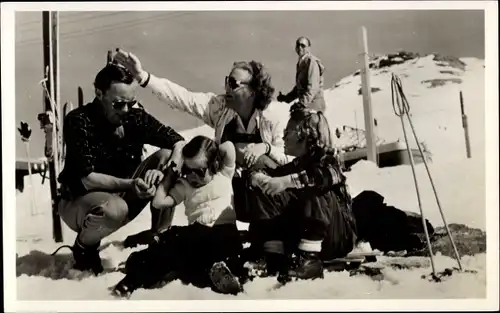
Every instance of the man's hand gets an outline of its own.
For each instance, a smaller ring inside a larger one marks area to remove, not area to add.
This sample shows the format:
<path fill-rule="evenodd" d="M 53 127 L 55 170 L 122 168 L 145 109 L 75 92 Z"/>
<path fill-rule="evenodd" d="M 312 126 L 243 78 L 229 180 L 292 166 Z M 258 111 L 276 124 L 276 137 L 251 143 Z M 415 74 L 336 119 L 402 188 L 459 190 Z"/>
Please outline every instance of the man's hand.
<path fill-rule="evenodd" d="M 156 186 L 163 178 L 164 176 L 162 172 L 158 170 L 152 169 L 150 170 L 148 170 L 145 175 L 144 181 L 148 187 Z"/>
<path fill-rule="evenodd" d="M 117 62 L 125 67 L 134 77 L 139 83 L 148 75 L 142 68 L 140 60 L 134 54 L 125 51 L 117 47 L 114 58 Z"/>
<path fill-rule="evenodd" d="M 134 181 L 133 189 L 135 193 L 139 199 L 146 199 L 153 198 L 156 192 L 156 187 L 154 186 L 150 187 L 140 178 L 135 178 Z"/>
<path fill-rule="evenodd" d="M 170 166 L 173 163 L 175 163 L 175 168 L 173 169 L 179 172 L 180 172 L 182 168 L 183 164 L 183 160 L 182 151 L 183 147 L 188 143 L 185 141 L 179 141 L 174 145 L 171 156 L 169 160 L 166 165 L 166 167 Z"/>
<path fill-rule="evenodd" d="M 265 143 L 253 144 L 253 143 L 248 145 L 245 149 L 244 156 L 244 161 L 247 167 L 249 168 L 253 166 L 260 156 L 264 155 L 266 152 L 267 147 Z"/>

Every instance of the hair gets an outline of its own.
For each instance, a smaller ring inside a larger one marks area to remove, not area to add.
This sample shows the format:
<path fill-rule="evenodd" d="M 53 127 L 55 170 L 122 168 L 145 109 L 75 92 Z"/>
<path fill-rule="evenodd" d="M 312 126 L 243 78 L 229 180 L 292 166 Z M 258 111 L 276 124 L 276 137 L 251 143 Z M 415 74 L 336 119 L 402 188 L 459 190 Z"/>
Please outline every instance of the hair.
<path fill-rule="evenodd" d="M 215 174 L 220 171 L 223 167 L 223 162 L 222 157 L 219 152 L 219 145 L 213 140 L 205 136 L 199 135 L 189 141 L 183 148 L 182 153 L 183 157 L 192 158 L 202 152 L 206 155 L 208 167 L 211 173 Z"/>
<path fill-rule="evenodd" d="M 326 152 L 335 154 L 335 150 L 333 146 L 333 142 L 330 127 L 326 118 L 321 111 L 318 112 L 308 109 L 302 103 L 296 103 L 291 106 L 290 111 L 290 121 L 293 121 L 297 123 L 297 134 L 299 140 L 306 140 L 306 146 L 308 151 L 311 152 L 317 149 L 321 149 Z"/>
<path fill-rule="evenodd" d="M 243 69 L 249 72 L 252 76 L 249 86 L 255 93 L 254 108 L 257 109 L 262 110 L 266 109 L 271 102 L 273 98 L 275 90 L 274 86 L 272 85 L 271 76 L 261 62 L 253 61 L 248 62 L 244 61 L 241 61 L 239 62 L 233 62 L 233 70 L 237 68 Z"/>
<path fill-rule="evenodd" d="M 112 83 L 124 83 L 130 85 L 134 80 L 134 79 L 130 72 L 124 67 L 117 64 L 112 63 L 108 63 L 104 68 L 99 71 L 95 78 L 94 85 L 95 88 L 98 89 L 104 93 L 109 89 Z"/>
<path fill-rule="evenodd" d="M 311 42 L 310 39 L 304 36 L 300 36 L 302 37 L 297 38 L 296 43 L 298 43 L 301 39 L 305 39 L 307 42 L 309 47 L 311 46 Z"/>

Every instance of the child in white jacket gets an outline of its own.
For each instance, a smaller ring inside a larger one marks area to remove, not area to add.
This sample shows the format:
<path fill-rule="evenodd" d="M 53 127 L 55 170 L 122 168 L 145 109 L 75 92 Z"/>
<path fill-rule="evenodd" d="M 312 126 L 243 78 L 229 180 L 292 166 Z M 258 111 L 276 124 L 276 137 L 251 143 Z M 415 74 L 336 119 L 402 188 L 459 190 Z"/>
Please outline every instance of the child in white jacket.
<path fill-rule="evenodd" d="M 183 151 L 184 163 L 181 176 L 172 188 L 160 184 L 152 204 L 153 209 L 164 211 L 173 210 L 179 203 L 184 203 L 188 226 L 173 228 L 157 236 L 159 243 L 150 247 L 139 255 L 131 256 L 126 276 L 115 288 L 115 293 L 121 296 L 129 296 L 136 288 L 149 287 L 164 279 L 165 275 L 175 272 L 193 277 L 202 278 L 218 292 L 235 294 L 241 290 L 241 286 L 227 264 L 237 260 L 242 247 L 236 223 L 236 217 L 232 202 L 233 192 L 231 183 L 235 168 L 235 149 L 233 144 L 229 141 L 219 146 L 215 141 L 203 136 L 197 136 L 184 146 Z"/>

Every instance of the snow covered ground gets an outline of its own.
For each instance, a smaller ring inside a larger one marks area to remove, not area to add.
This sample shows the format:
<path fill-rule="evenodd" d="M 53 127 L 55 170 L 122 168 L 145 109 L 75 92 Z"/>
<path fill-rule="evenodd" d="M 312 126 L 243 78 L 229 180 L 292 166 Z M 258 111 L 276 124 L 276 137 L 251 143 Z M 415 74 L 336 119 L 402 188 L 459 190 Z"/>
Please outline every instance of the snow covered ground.
<path fill-rule="evenodd" d="M 389 69 L 402 77 L 403 87 L 412 107 L 414 122 L 420 141 L 425 141 L 434 156 L 430 168 L 448 223 L 461 223 L 475 228 L 486 229 L 484 146 L 484 60 L 468 59 L 466 71 L 440 66 L 429 56 L 416 61 L 395 66 Z M 49 256 L 58 245 L 52 241 L 49 188 L 48 182 L 41 186 L 40 177 L 35 177 L 37 215 L 32 216 L 30 198 L 32 191 L 26 179 L 26 191 L 16 195 L 16 267 L 18 300 L 112 300 L 108 289 L 123 277 L 122 273 L 112 271 L 134 250 L 121 248 L 120 242 L 128 235 L 148 228 L 150 215 L 148 207 L 131 223 L 104 240 L 101 255 L 105 266 L 110 272 L 98 277 L 87 277 L 71 269 L 71 257 L 68 250 L 60 251 L 56 258 Z M 276 283 L 274 279 L 257 279 L 245 286 L 245 293 L 235 296 L 219 295 L 208 289 L 201 289 L 175 281 L 161 289 L 151 290 L 139 290 L 132 295 L 132 300 L 279 299 L 414 299 L 486 298 L 486 254 L 462 257 L 465 268 L 476 270 L 478 274 L 458 274 L 439 284 L 424 281 L 420 276 L 431 272 L 430 268 L 403 270 L 385 269 L 385 280 L 375 281 L 367 276 L 350 277 L 347 272 L 327 273 L 324 280 L 297 282 L 276 290 L 271 289 Z M 387 203 L 408 211 L 419 212 L 410 166 L 402 166 L 380 169 L 368 162 L 358 162 L 347 175 L 353 197 L 364 190 L 375 190 L 384 196 Z M 339 82 L 338 87 L 325 91 L 329 107 L 327 114 L 334 129 L 343 125 L 364 128 L 361 97 L 358 93 L 360 75 L 347 77 Z M 393 114 L 390 99 L 390 73 L 383 70 L 372 71 L 372 86 L 382 89 L 373 95 L 374 114 L 378 121 L 378 137 L 391 141 L 402 137 L 401 124 Z M 420 164 L 417 168 L 425 216 L 436 226 L 442 225 L 432 189 L 428 181 L 424 165 Z M 472 159 L 466 159 L 461 121 L 458 90 L 463 90 L 472 141 Z M 421 81 L 451 77 L 463 79 L 461 84 L 450 83 L 436 88 L 430 88 Z M 437 255 L 436 262 L 438 270 L 455 265 L 454 259 Z M 196 134 L 214 134 L 209 127 L 201 127 L 185 133 L 187 139 Z M 180 206 L 175 213 L 174 223 L 181 225 L 187 223 Z M 64 243 L 72 244 L 76 234 L 64 226 Z M 455 72 L 450 75 L 441 71 Z M 358 120 L 354 120 L 354 110 Z"/>
<path fill-rule="evenodd" d="M 276 283 L 274 279 L 257 279 L 245 286 L 245 294 L 239 295 L 237 299 L 287 299 L 394 298 L 404 299 L 413 298 L 484 298 L 486 294 L 486 255 L 465 256 L 463 261 L 466 268 L 479 271 L 477 275 L 467 274 L 456 275 L 442 284 L 431 283 L 421 279 L 421 275 L 430 273 L 430 268 L 401 271 L 387 269 L 386 274 L 392 280 L 372 281 L 368 276 L 350 277 L 347 272 L 337 273 L 327 273 L 324 280 L 312 282 L 298 282 L 273 291 L 268 290 Z M 81 277 L 81 273 L 71 270 L 71 256 L 62 250 L 56 258 L 48 256 L 58 245 L 51 240 L 51 227 L 50 214 L 42 213 L 33 217 L 29 211 L 30 204 L 27 194 L 18 195 L 17 240 L 18 263 L 16 272 L 18 276 L 17 283 L 18 300 L 82 300 L 86 299 L 99 300 L 112 299 L 107 288 L 112 286 L 124 276 L 118 272 L 110 273 L 97 277 Z M 472 160 L 450 164 L 433 164 L 431 168 L 444 210 L 449 222 L 460 223 L 481 229 L 485 229 L 484 190 L 483 177 Z M 404 166 L 387 169 L 377 169 L 366 161 L 355 165 L 352 171 L 348 175 L 353 196 L 366 189 L 375 190 L 385 196 L 388 203 L 407 210 L 418 212 L 413 184 L 409 167 Z M 131 223 L 104 240 L 103 245 L 110 244 L 101 253 L 106 268 L 111 269 L 118 266 L 134 250 L 121 248 L 118 242 L 128 235 L 145 229 L 149 222 L 149 212 L 147 209 Z M 236 297 L 215 294 L 210 290 L 187 286 L 176 281 L 161 289 L 155 290 L 140 290 L 133 294 L 132 300 L 173 299 L 232 299 Z M 427 216 L 435 226 L 442 225 L 434 200 L 432 190 L 422 183 L 423 204 Z M 436 262 L 438 270 L 457 265 L 451 258 L 440 256 Z M 72 244 L 76 234 L 65 228 L 65 243 Z M 177 209 L 175 219 L 176 224 L 185 224 L 181 208 Z M 36 203 L 40 211 L 49 207 L 49 197 Z M 423 166 L 418 166 L 418 175 L 423 180 L 426 174 Z M 40 195 L 48 195 L 48 189 L 45 184 L 43 190 L 37 190 Z M 42 232 L 32 225 L 46 225 Z M 466 193 L 461 191 L 470 190 L 474 184 L 476 192 Z M 461 172 L 454 171 L 456 167 L 461 167 Z M 25 208 L 21 214 L 21 205 Z M 446 173 L 457 173 L 452 176 Z M 467 179 L 459 179 L 463 175 Z"/>

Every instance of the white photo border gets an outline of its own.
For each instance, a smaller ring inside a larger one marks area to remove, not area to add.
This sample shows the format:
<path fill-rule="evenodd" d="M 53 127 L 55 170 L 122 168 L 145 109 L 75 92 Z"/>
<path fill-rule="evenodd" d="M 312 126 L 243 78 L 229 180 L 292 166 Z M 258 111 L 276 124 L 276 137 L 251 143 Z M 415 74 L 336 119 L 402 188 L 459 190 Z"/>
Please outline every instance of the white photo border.
<path fill-rule="evenodd" d="M 181 311 L 305 311 L 311 310 L 318 311 L 363 310 L 370 311 L 417 310 L 498 310 L 498 250 L 498 223 L 499 219 L 498 176 L 498 3 L 494 1 L 370 1 L 340 2 L 314 1 L 294 2 L 290 1 L 276 2 L 264 2 L 88 2 L 61 2 L 1 3 L 1 21 L 2 137 L 3 194 L 4 300 L 6 312 L 21 311 L 31 312 L 38 311 L 100 312 Z M 256 10 L 437 10 L 442 9 L 451 10 L 485 10 L 485 62 L 486 66 L 485 103 L 486 194 L 487 246 L 487 268 L 488 278 L 486 299 L 462 300 L 285 300 L 161 301 L 16 301 L 15 237 L 15 179 L 13 166 L 15 159 L 15 115 L 15 49 L 14 19 L 15 11 L 40 11 L 47 10 L 70 11 L 124 11 L 181 10 L 185 11 L 244 10 Z"/>

